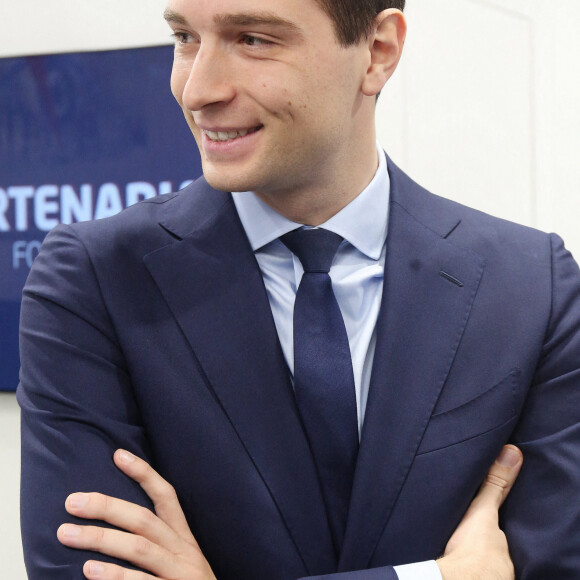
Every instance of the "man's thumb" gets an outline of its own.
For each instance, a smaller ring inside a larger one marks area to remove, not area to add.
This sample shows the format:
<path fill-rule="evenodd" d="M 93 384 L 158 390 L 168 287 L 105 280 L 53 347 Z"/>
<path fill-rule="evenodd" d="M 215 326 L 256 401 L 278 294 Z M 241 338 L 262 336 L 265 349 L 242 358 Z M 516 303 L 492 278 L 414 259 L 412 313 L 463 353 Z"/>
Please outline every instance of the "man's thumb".
<path fill-rule="evenodd" d="M 513 445 L 506 445 L 490 469 L 480 490 L 478 496 L 479 501 L 484 502 L 488 501 L 493 502 L 498 510 L 508 495 L 520 471 L 523 461 L 523 456 L 521 451 Z"/>

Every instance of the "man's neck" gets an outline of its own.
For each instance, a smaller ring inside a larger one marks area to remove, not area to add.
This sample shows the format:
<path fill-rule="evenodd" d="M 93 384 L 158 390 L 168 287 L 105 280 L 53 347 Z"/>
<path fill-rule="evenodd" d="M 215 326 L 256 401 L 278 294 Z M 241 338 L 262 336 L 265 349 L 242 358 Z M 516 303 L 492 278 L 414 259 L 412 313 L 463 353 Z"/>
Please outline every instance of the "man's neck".
<path fill-rule="evenodd" d="M 345 166 L 341 167 L 340 174 L 345 177 L 337 180 L 335 175 L 327 181 L 322 178 L 315 184 L 309 187 L 305 187 L 297 191 L 255 192 L 256 195 L 276 211 L 290 220 L 294 222 L 313 226 L 317 226 L 327 221 L 354 200 L 371 182 L 377 170 L 379 163 L 375 144 L 373 143 L 372 152 L 357 156 L 357 161 L 352 160 Z"/>

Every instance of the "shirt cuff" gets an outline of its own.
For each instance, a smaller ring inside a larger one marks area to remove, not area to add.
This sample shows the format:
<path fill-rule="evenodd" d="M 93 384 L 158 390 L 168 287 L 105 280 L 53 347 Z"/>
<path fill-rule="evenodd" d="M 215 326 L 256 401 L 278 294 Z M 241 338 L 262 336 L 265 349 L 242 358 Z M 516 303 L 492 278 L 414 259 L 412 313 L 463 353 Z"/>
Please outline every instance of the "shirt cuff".
<path fill-rule="evenodd" d="M 395 566 L 394 569 L 398 576 L 399 580 L 442 580 L 442 577 L 439 568 L 434 560 L 398 566 Z"/>

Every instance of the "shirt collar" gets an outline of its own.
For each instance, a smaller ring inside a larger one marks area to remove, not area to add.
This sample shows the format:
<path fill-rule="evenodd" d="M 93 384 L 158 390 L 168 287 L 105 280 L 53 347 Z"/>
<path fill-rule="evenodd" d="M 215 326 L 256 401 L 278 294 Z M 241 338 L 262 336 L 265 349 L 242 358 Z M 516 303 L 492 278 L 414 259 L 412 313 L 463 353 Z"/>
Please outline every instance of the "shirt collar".
<path fill-rule="evenodd" d="M 378 260 L 386 239 L 387 231 L 390 185 L 385 153 L 377 144 L 379 162 L 379 166 L 371 183 L 351 202 L 331 218 L 320 226 L 338 234 L 370 258 Z M 285 234 L 304 225 L 292 221 L 278 213 L 252 192 L 233 192 L 233 199 L 241 221 L 252 248 L 255 251 Z"/>

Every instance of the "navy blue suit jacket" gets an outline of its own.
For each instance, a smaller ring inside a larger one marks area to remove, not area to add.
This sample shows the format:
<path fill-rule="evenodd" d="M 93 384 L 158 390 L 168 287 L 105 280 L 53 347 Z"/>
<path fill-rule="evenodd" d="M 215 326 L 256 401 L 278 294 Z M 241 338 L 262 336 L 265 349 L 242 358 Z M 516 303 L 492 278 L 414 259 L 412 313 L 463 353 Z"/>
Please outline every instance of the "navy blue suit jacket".
<path fill-rule="evenodd" d="M 376 569 L 344 576 L 349 579 L 397 578 L 390 565 L 439 557 L 492 462 L 506 441 L 519 445 L 525 454 L 524 469 L 501 514 L 520 580 L 580 579 L 580 272 L 558 238 L 491 217 L 426 192 L 389 162 L 392 189 L 383 300 L 378 322 L 376 354 L 343 551 L 335 558 L 311 455 L 302 430 L 261 274 L 229 194 L 215 191 L 202 179 L 180 192 L 148 200 L 106 220 L 59 227 L 48 236 L 24 290 L 21 332 L 22 375 L 18 395 L 22 410 L 22 530 L 29 577 L 34 580 L 81 578 L 81 563 L 91 555 L 61 547 L 55 536 L 59 523 L 75 520 L 64 511 L 64 499 L 72 491 L 99 491 L 150 506 L 140 487 L 117 471 L 111 460 L 115 448 L 127 448 L 148 460 L 175 487 L 193 531 L 219 580 L 288 580 L 337 572 Z"/>

